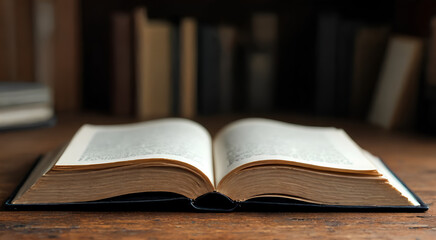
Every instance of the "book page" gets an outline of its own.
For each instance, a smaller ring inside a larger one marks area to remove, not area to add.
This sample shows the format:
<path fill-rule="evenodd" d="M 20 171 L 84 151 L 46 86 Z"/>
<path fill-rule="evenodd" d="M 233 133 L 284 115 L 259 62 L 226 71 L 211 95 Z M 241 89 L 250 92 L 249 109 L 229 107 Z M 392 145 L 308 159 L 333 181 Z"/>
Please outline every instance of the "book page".
<path fill-rule="evenodd" d="M 186 163 L 195 167 L 204 173 L 213 182 L 213 172 L 211 142 L 211 137 L 205 128 L 198 124 L 192 121 L 184 119 L 164 119 L 138 123 L 121 125 L 105 126 L 84 125 L 76 134 L 55 166 L 68 166 L 83 165 L 102 164 L 126 161 L 138 159 L 168 159 L 180 161 Z"/>
<path fill-rule="evenodd" d="M 357 144 L 352 141 L 344 131 L 336 128 L 314 127 L 303 126 L 264 119 L 243 119 L 229 125 L 218 134 L 214 142 L 214 155 L 215 179 L 217 183 L 228 173 L 240 166 L 252 162 L 266 160 L 281 160 L 306 165 L 337 169 L 367 171 L 374 171 L 376 168 L 363 154 Z"/>
<path fill-rule="evenodd" d="M 393 175 L 393 173 L 385 166 L 381 160 L 370 153 L 364 150 L 363 151 L 364 155 L 376 166 L 378 170 L 383 176 L 385 178 L 388 180 L 389 184 L 395 188 L 415 206 L 419 206 L 420 204 L 410 191 L 405 187 L 403 183 L 401 183 L 397 177 Z"/>

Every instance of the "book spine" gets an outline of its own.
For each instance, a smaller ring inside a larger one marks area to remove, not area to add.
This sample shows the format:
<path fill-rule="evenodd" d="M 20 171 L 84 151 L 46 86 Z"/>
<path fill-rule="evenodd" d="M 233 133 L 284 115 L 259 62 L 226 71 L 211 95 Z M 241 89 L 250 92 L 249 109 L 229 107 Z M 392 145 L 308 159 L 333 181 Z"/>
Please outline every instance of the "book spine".
<path fill-rule="evenodd" d="M 359 29 L 356 33 L 354 48 L 353 64 L 352 69 L 351 89 L 349 105 L 349 116 L 353 118 L 364 119 L 369 110 L 371 104 L 371 100 L 383 60 L 384 53 L 385 51 L 389 33 L 389 27 L 381 25 L 379 26 L 365 26 Z"/>
<path fill-rule="evenodd" d="M 2 0 L 0 3 L 0 80 L 13 81 L 34 81 L 34 61 L 33 42 L 32 38 L 33 34 L 32 19 L 32 10 L 33 2 L 30 0 Z"/>
<path fill-rule="evenodd" d="M 147 15 L 146 8 L 140 8 L 135 11 L 135 19 L 136 53 L 137 53 L 136 62 L 137 106 L 137 114 L 139 118 L 144 119 L 155 117 L 166 117 L 171 115 L 171 94 L 171 26 L 169 22 L 158 20 L 148 20 Z"/>
<path fill-rule="evenodd" d="M 79 0 L 63 0 L 61 1 L 54 1 L 55 18 L 54 53 L 54 85 L 55 109 L 58 111 L 76 111 L 80 109 L 81 102 L 80 63 L 80 39 Z"/>
<path fill-rule="evenodd" d="M 390 38 L 382 69 L 380 73 L 370 112 L 368 118 L 369 122 L 382 127 L 389 129 L 400 127 L 404 127 L 410 125 L 413 120 L 416 98 L 419 72 L 423 47 L 423 43 L 421 39 L 413 37 L 399 36 L 394 36 Z"/>
<path fill-rule="evenodd" d="M 15 0 L 14 2 L 15 22 L 14 26 L 15 40 L 15 45 L 16 61 L 15 65 L 16 67 L 15 80 L 22 81 L 34 81 L 33 46 L 32 35 L 33 37 L 32 18 L 32 1 L 28 0 Z"/>
<path fill-rule="evenodd" d="M 277 41 L 278 18 L 276 14 L 271 13 L 253 14 L 251 21 L 252 39 L 252 47 L 248 53 L 247 63 L 248 73 L 247 72 L 248 80 L 248 92 L 247 96 L 248 108 L 251 111 L 267 111 L 272 109 L 273 105 L 273 98 L 276 76 L 276 70 L 275 68 Z"/>
<path fill-rule="evenodd" d="M 180 112 L 182 117 L 191 118 L 196 115 L 197 97 L 196 98 L 197 92 L 197 21 L 193 18 L 189 17 L 182 19 L 180 27 Z"/>
<path fill-rule="evenodd" d="M 248 77 L 249 81 L 248 92 L 248 109 L 251 111 L 267 111 L 271 109 L 273 102 L 274 60 L 274 56 L 269 52 L 253 52 L 249 53 L 247 61 L 248 67 Z"/>
<path fill-rule="evenodd" d="M 356 31 L 359 27 L 357 22 L 355 22 L 348 20 L 344 20 L 340 22 L 338 30 L 338 39 L 337 43 L 338 47 L 337 52 L 337 75 L 335 85 L 335 115 L 343 117 L 348 116 L 350 98 L 353 62 L 355 37 L 356 35 Z"/>
<path fill-rule="evenodd" d="M 149 117 L 147 110 L 147 100 L 146 96 L 147 88 L 146 80 L 147 80 L 146 72 L 144 67 L 146 59 L 146 51 L 144 43 L 146 42 L 146 30 L 147 24 L 146 9 L 142 7 L 135 9 L 134 13 L 135 31 L 135 51 L 136 53 L 135 66 L 136 99 L 136 113 L 139 119 L 143 119 Z"/>
<path fill-rule="evenodd" d="M 79 70 L 83 76 L 82 84 L 83 108 L 94 111 L 105 112 L 110 111 L 110 74 L 111 62 L 110 57 L 111 51 L 111 47 L 109 39 L 110 33 L 110 19 L 111 13 L 116 7 L 114 1 L 107 1 L 103 4 L 99 1 L 80 1 L 81 18 L 82 22 L 81 26 L 82 54 L 82 69 Z"/>
<path fill-rule="evenodd" d="M 44 84 L 50 87 L 53 94 L 55 93 L 54 80 L 54 72 L 53 68 L 54 62 L 54 31 L 55 25 L 54 6 L 52 0 L 35 0 L 34 3 L 34 24 L 35 34 L 34 38 L 35 58 L 35 75 L 36 81 Z"/>
<path fill-rule="evenodd" d="M 77 0 L 56 1 L 50 0 L 39 0 L 34 2 L 34 15 L 35 19 L 34 23 L 35 33 L 34 43 L 35 51 L 35 77 L 37 81 L 45 84 L 52 89 L 56 111 L 75 111 L 79 110 L 81 103 L 80 64 L 80 51 L 79 34 L 80 30 L 79 23 L 79 6 Z"/>
<path fill-rule="evenodd" d="M 173 116 L 180 116 L 180 108 L 179 104 L 180 96 L 180 44 L 180 23 L 175 21 L 174 26 L 171 30 L 171 109 Z"/>
<path fill-rule="evenodd" d="M 168 117 L 171 113 L 171 54 L 171 29 L 172 27 L 169 22 L 161 20 L 150 20 L 148 24 L 146 50 L 146 56 L 145 69 L 147 73 L 148 82 L 150 85 L 148 86 L 149 100 L 150 116 L 155 117 Z"/>
<path fill-rule="evenodd" d="M 14 78 L 13 73 L 14 65 L 14 50 L 13 46 L 14 42 L 13 35 L 14 26 L 13 21 L 13 11 L 11 11 L 13 1 L 3 0 L 0 3 L 0 81 L 10 81 Z"/>
<path fill-rule="evenodd" d="M 131 30 L 132 22 L 131 15 L 128 13 L 118 12 L 113 14 L 111 18 L 112 26 L 112 72 L 112 99 L 112 113 L 116 115 L 132 115 L 132 102 L 133 86 L 132 61 L 132 28 Z"/>
<path fill-rule="evenodd" d="M 428 44 L 428 52 L 426 66 L 426 76 L 425 80 L 423 84 L 423 89 L 421 99 L 421 105 L 419 106 L 421 111 L 420 118 L 420 123 L 422 123 L 419 127 L 422 132 L 436 134 L 436 17 L 432 17 L 430 21 L 429 29 L 430 33 Z"/>
<path fill-rule="evenodd" d="M 334 114 L 335 102 L 335 85 L 337 74 L 337 66 L 336 62 L 337 54 L 337 35 L 339 20 L 339 16 L 335 13 L 322 13 L 318 19 L 317 53 L 316 74 L 317 72 L 316 81 L 317 81 L 315 106 L 317 114 L 326 115 L 330 115 Z"/>
<path fill-rule="evenodd" d="M 216 27 L 209 24 L 200 24 L 198 31 L 198 110 L 199 114 L 213 114 L 218 112 L 219 104 L 220 85 L 219 82 L 220 78 L 219 59 L 220 49 L 218 32 Z"/>
<path fill-rule="evenodd" d="M 227 113 L 233 111 L 234 79 L 234 63 L 236 39 L 236 29 L 231 26 L 220 25 L 218 28 L 219 42 L 221 51 L 219 57 L 219 111 L 223 113 Z"/>

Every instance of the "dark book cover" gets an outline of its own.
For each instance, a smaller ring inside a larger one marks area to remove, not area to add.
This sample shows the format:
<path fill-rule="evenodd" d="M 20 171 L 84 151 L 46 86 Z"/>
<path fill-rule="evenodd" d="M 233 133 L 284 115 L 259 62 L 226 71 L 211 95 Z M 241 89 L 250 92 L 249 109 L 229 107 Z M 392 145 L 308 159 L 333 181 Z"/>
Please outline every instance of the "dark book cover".
<path fill-rule="evenodd" d="M 269 12 L 267 13 L 254 13 L 251 17 L 251 38 L 250 45 L 248 49 L 246 63 L 248 84 L 247 85 L 247 107 L 249 111 L 256 112 L 267 112 L 273 110 L 274 96 L 274 92 L 276 80 L 277 45 L 278 39 L 278 15 L 275 13 Z"/>
<path fill-rule="evenodd" d="M 220 43 L 219 68 L 219 109 L 220 113 L 227 113 L 233 111 L 232 105 L 234 94 L 234 84 L 235 58 L 236 36 L 237 31 L 235 26 L 227 25 L 218 25 L 218 31 Z"/>
<path fill-rule="evenodd" d="M 275 78 L 275 63 L 276 61 L 274 51 L 271 50 L 267 51 L 254 51 L 249 52 L 247 56 L 247 73 L 248 83 L 247 88 L 248 92 L 247 93 L 248 97 L 247 102 L 248 102 L 247 106 L 249 111 L 256 112 L 264 112 L 271 111 L 273 107 L 273 101 Z"/>
<path fill-rule="evenodd" d="M 358 22 L 345 19 L 339 22 L 337 41 L 337 75 L 335 85 L 335 99 L 334 103 L 335 107 L 335 115 L 338 116 L 344 117 L 348 115 L 350 98 L 351 98 L 351 87 L 353 75 L 354 46 L 356 34 L 358 30 L 360 25 Z"/>
<path fill-rule="evenodd" d="M 246 70 L 247 58 L 247 33 L 246 28 L 240 26 L 240 27 L 236 36 L 234 63 L 234 67 L 233 76 L 234 79 L 233 84 L 233 91 L 231 96 L 232 100 L 231 105 L 232 103 L 232 110 L 240 112 L 246 110 L 247 100 L 246 102 L 247 96 L 247 85 L 248 83 Z"/>
<path fill-rule="evenodd" d="M 112 70 L 111 75 L 111 112 L 116 115 L 126 115 L 124 116 L 132 115 L 133 111 L 133 65 L 133 23 L 131 14 L 127 12 L 114 12 L 111 17 L 111 42 L 112 46 L 111 69 Z"/>
<path fill-rule="evenodd" d="M 325 13 L 321 13 L 318 18 L 317 43 L 316 47 L 317 51 L 316 60 L 317 60 L 316 67 L 316 112 L 321 115 L 333 115 L 335 111 L 335 88 L 337 76 L 337 55 L 338 51 L 337 44 L 338 31 L 340 20 L 339 14 L 334 12 L 329 12 Z"/>
<path fill-rule="evenodd" d="M 180 95 L 180 25 L 179 27 L 180 22 L 177 20 L 172 20 L 171 22 L 173 27 L 171 29 L 171 40 L 170 38 L 171 44 L 171 83 L 171 107 L 172 115 L 176 116 L 180 115 L 179 103 Z"/>
<path fill-rule="evenodd" d="M 82 33 L 81 39 L 82 43 L 82 59 L 83 69 L 82 86 L 83 92 L 82 96 L 83 106 L 84 110 L 90 110 L 104 112 L 110 112 L 110 76 L 111 60 L 110 51 L 111 47 L 110 40 L 110 17 L 116 6 L 115 0 L 105 1 L 98 0 L 94 1 L 87 1 L 81 0 L 81 9 L 82 19 L 81 23 Z"/>
<path fill-rule="evenodd" d="M 357 30 L 355 40 L 354 47 L 353 68 L 350 93 L 349 110 L 349 116 L 359 119 L 364 119 L 368 113 L 372 99 L 373 94 L 378 79 L 384 56 L 389 34 L 389 27 L 385 25 L 372 25 L 364 24 Z"/>
<path fill-rule="evenodd" d="M 207 23 L 200 23 L 198 27 L 198 104 L 198 112 L 201 114 L 212 114 L 217 113 L 219 108 L 220 84 L 220 53 L 221 51 L 217 26 Z"/>
<path fill-rule="evenodd" d="M 317 15 L 314 6 L 308 5 L 296 6 L 291 8 L 286 12 L 280 15 L 279 28 L 278 48 L 277 79 L 275 99 L 275 106 L 281 110 L 302 112 L 305 113 L 313 113 L 314 108 L 316 84 L 315 79 L 316 73 L 315 69 L 316 35 Z"/>

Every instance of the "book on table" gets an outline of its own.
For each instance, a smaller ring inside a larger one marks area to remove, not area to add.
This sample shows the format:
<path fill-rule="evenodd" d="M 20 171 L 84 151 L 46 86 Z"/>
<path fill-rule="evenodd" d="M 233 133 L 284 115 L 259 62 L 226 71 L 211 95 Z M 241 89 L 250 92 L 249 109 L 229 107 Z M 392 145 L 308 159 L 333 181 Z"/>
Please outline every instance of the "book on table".
<path fill-rule="evenodd" d="M 241 119 L 227 125 L 213 138 L 203 126 L 191 120 L 175 118 L 170 118 L 137 123 L 107 126 L 83 125 L 67 145 L 42 157 L 6 205 L 16 209 L 28 206 L 58 206 L 118 203 L 141 202 L 145 205 L 158 202 L 167 203 L 174 198 L 185 200 L 197 209 L 230 210 L 266 206 L 277 206 L 284 209 L 290 206 L 307 206 L 311 208 L 350 209 L 403 209 L 414 211 L 422 211 L 429 208 L 389 170 L 380 159 L 359 147 L 343 130 L 331 127 L 321 127 L 305 126 L 258 118 Z"/>

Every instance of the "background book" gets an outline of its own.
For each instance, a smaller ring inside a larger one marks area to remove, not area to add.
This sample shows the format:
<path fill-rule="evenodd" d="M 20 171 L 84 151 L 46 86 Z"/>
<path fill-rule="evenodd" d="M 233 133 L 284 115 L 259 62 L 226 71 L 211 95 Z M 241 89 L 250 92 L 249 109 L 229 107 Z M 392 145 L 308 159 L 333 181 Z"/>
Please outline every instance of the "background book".
<path fill-rule="evenodd" d="M 426 132 L 436 133 L 436 17 L 431 17 L 429 28 L 430 30 L 428 44 L 428 49 L 427 54 L 425 60 L 425 77 L 420 87 L 421 93 L 420 99 L 418 107 L 419 115 L 419 123 L 418 127 L 421 131 Z"/>
<path fill-rule="evenodd" d="M 82 75 L 81 79 L 82 85 L 82 98 L 83 102 L 82 106 L 85 111 L 97 111 L 106 113 L 110 111 L 111 106 L 110 93 L 110 72 L 111 60 L 110 56 L 111 52 L 110 27 L 110 22 L 111 12 L 117 8 L 115 1 L 95 1 L 80 1 L 81 5 L 81 33 L 82 71 Z"/>
<path fill-rule="evenodd" d="M 139 8 L 135 10 L 135 23 L 136 65 L 136 78 L 137 116 L 142 119 L 153 117 L 162 117 L 169 116 L 172 110 L 171 89 L 171 45 L 171 37 L 172 27 L 169 22 L 161 20 L 154 20 L 148 19 L 146 9 L 144 8 Z"/>
<path fill-rule="evenodd" d="M 190 118 L 194 117 L 197 113 L 197 66 L 197 22 L 194 18 L 190 17 L 186 17 L 181 20 L 180 27 L 180 102 L 180 115 L 183 117 Z"/>
<path fill-rule="evenodd" d="M 276 14 L 272 13 L 254 13 L 251 18 L 251 45 L 249 48 L 247 55 L 247 78 L 248 82 L 246 87 L 247 91 L 247 109 L 250 111 L 258 111 L 263 112 L 271 110 L 273 106 L 274 92 L 276 73 L 276 53 L 278 33 L 277 34 L 278 22 L 278 18 Z"/>
<path fill-rule="evenodd" d="M 226 113 L 230 112 L 234 110 L 233 104 L 234 98 L 234 84 L 235 78 L 234 74 L 235 62 L 236 35 L 236 27 L 229 25 L 222 24 L 218 26 L 219 43 L 220 47 L 219 58 L 219 82 L 218 80 L 219 88 L 219 111 L 222 113 Z"/>
<path fill-rule="evenodd" d="M 134 63 L 133 54 L 133 24 L 132 15 L 128 12 L 114 12 L 111 18 L 112 48 L 112 71 L 111 98 L 112 102 L 111 103 L 112 113 L 116 115 L 133 115 L 134 89 L 134 72 L 133 61 Z"/>
<path fill-rule="evenodd" d="M 424 41 L 428 38 L 430 18 L 436 11 L 431 1 L 408 2 L 404 1 L 388 1 L 378 4 L 361 1 L 341 4 L 333 2 L 257 2 L 246 4 L 238 1 L 230 3 L 222 2 L 203 3 L 186 1 L 161 4 L 147 0 L 143 1 L 99 0 L 94 1 L 72 0 L 58 2 L 53 0 L 1 0 L 0 9 L 3 20 L 0 24 L 0 80 L 12 77 L 11 81 L 35 81 L 47 83 L 52 89 L 55 98 L 54 103 L 58 111 L 73 112 L 89 111 L 114 114 L 115 105 L 119 103 L 118 109 L 134 112 L 139 104 L 137 74 L 139 64 L 134 49 L 135 29 L 117 36 L 131 37 L 133 44 L 123 50 L 116 50 L 113 17 L 117 12 L 132 15 L 136 8 L 146 7 L 150 22 L 161 21 L 169 23 L 170 55 L 164 65 L 169 69 L 170 80 L 155 82 L 159 86 L 146 88 L 154 94 L 164 89 L 167 96 L 155 101 L 148 101 L 148 109 L 160 116 L 186 116 L 193 117 L 205 114 L 228 112 L 257 114 L 280 111 L 366 120 L 383 58 L 388 37 L 394 34 L 422 37 Z M 421 87 L 418 92 L 419 122 L 424 124 L 433 94 L 427 92 L 423 74 L 418 80 Z M 123 61 L 114 55 L 115 51 L 124 56 L 131 56 L 130 60 Z M 132 82 L 114 81 L 123 78 L 128 79 L 129 68 Z M 155 69 L 148 67 L 143 71 L 154 76 Z M 130 100 L 119 101 L 119 96 L 129 96 Z M 32 77 L 21 79 L 16 78 L 19 74 Z M 125 77 L 115 76 L 123 69 Z M 194 24 L 187 28 L 185 23 L 190 21 Z M 424 64 L 423 68 L 431 69 L 430 64 Z M 114 87 L 116 82 L 126 84 Z M 21 44 L 28 47 L 13 48 Z M 156 114 L 146 114 L 146 119 Z M 209 24 L 213 31 L 206 30 Z M 22 50 L 28 54 L 23 58 Z"/>
<path fill-rule="evenodd" d="M 54 90 L 55 85 L 54 74 L 54 39 L 55 23 L 54 8 L 53 1 L 49 0 L 39 0 L 34 2 L 34 32 L 35 60 L 35 77 L 36 81 L 44 84 L 48 86 Z"/>
<path fill-rule="evenodd" d="M 369 110 L 374 90 L 382 64 L 389 34 L 389 28 L 385 25 L 365 25 L 357 30 L 355 39 L 352 70 L 349 109 L 349 113 L 352 118 L 361 119 L 365 118 Z"/>
<path fill-rule="evenodd" d="M 50 0 L 38 0 L 34 2 L 35 31 L 34 44 L 36 50 L 35 55 L 36 81 L 49 85 L 53 91 L 55 108 L 58 111 L 76 111 L 80 108 L 81 102 L 81 84 L 80 79 L 81 67 L 79 63 L 80 53 L 80 43 L 79 45 L 80 33 L 79 6 L 77 0 L 56 1 Z"/>
<path fill-rule="evenodd" d="M 211 114 L 218 113 L 221 90 L 220 87 L 220 54 L 222 51 L 217 26 L 210 23 L 200 23 L 198 27 L 198 104 L 198 114 Z"/>
<path fill-rule="evenodd" d="M 28 0 L 1 0 L 0 5 L 0 80 L 7 81 L 34 81 L 33 50 L 32 35 L 33 37 L 32 16 L 32 1 Z"/>
<path fill-rule="evenodd" d="M 339 17 L 338 13 L 334 12 L 327 12 L 325 13 L 321 13 L 318 18 L 317 35 L 317 43 L 316 47 L 317 51 L 316 60 L 317 60 L 316 67 L 316 113 L 323 115 L 333 115 L 335 111 L 335 94 L 337 74 L 337 63 L 338 45 Z"/>
<path fill-rule="evenodd" d="M 176 116 L 180 116 L 180 105 L 179 103 L 181 94 L 180 81 L 180 69 L 181 65 L 180 60 L 180 48 L 181 50 L 180 41 L 180 21 L 176 19 L 172 19 L 172 23 L 173 25 L 171 35 L 171 57 L 172 55 L 171 62 L 171 96 L 172 101 L 171 103 L 172 115 Z"/>
<path fill-rule="evenodd" d="M 335 86 L 334 115 L 337 116 L 345 117 L 349 115 L 349 106 L 351 95 L 352 80 L 353 68 L 353 59 L 355 55 L 354 48 L 355 50 L 355 44 L 356 34 L 360 27 L 361 23 L 357 22 L 357 21 L 341 18 L 338 26 L 337 47 L 337 53 L 336 60 L 337 64 Z"/>
<path fill-rule="evenodd" d="M 63 0 L 61 1 L 53 1 L 54 5 L 54 15 L 55 19 L 54 26 L 54 72 L 53 76 L 55 81 L 54 89 L 55 109 L 58 111 L 77 111 L 80 109 L 81 101 L 81 71 L 80 60 L 81 56 L 80 45 L 80 17 L 79 10 L 80 6 L 78 0 Z"/>
<path fill-rule="evenodd" d="M 368 117 L 370 122 L 388 129 L 410 125 L 415 114 L 418 85 L 418 80 L 422 58 L 423 44 L 422 40 L 418 38 L 400 36 L 390 37 L 386 53 L 373 100 L 371 109 Z"/>
<path fill-rule="evenodd" d="M 310 114 L 314 114 L 316 81 L 316 52 L 317 30 L 317 12 L 315 6 L 294 4 L 290 6 L 286 13 L 279 14 L 279 26 L 277 74 L 277 81 L 275 89 L 275 107 L 281 111 L 288 111 L 291 109 L 296 112 L 300 112 Z"/>

